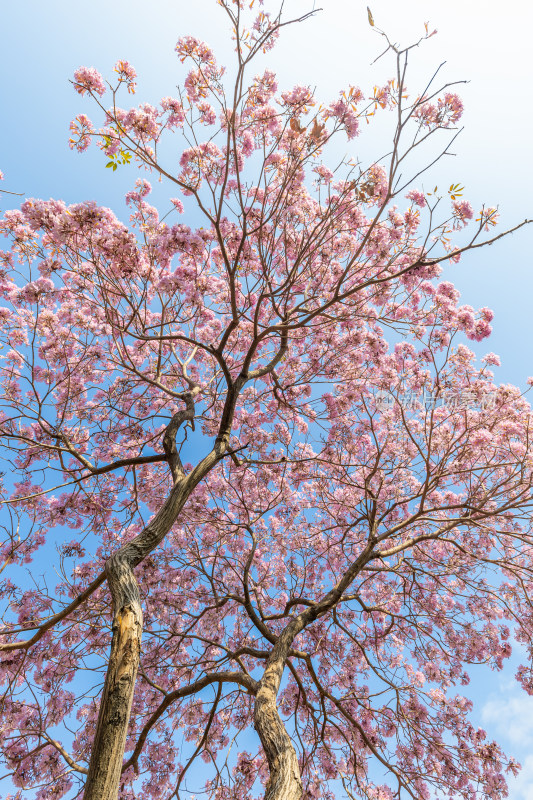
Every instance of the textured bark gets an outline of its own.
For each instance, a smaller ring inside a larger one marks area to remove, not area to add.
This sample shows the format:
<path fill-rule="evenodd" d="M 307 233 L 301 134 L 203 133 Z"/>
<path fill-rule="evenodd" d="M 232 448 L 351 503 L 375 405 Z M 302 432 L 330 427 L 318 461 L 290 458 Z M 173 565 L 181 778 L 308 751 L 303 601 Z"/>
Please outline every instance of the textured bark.
<path fill-rule="evenodd" d="M 276 640 L 257 692 L 254 713 L 255 727 L 261 740 L 269 766 L 270 774 L 265 793 L 264 800 L 301 800 L 303 789 L 297 755 L 277 708 L 277 696 L 286 662 L 295 638 L 304 628 L 329 611 L 338 603 L 344 592 L 371 557 L 373 542 L 369 542 L 365 548 L 334 587 L 320 600 L 292 619 Z"/>
<path fill-rule="evenodd" d="M 113 633 L 109 660 L 84 796 L 84 800 L 116 800 L 118 793 L 127 733 L 139 661 L 142 629 L 142 614 L 138 586 L 129 564 L 118 552 L 105 566 L 113 598 L 114 608 Z"/>
<path fill-rule="evenodd" d="M 164 451 L 172 474 L 174 485 L 162 507 L 140 534 L 118 550 L 106 563 L 106 573 L 112 596 L 114 613 L 111 649 L 84 794 L 84 800 L 117 800 L 136 677 L 139 664 L 142 629 L 142 614 L 138 585 L 132 570 L 161 543 L 176 521 L 191 492 L 228 451 L 229 437 L 237 398 L 248 377 L 245 373 L 232 384 L 227 396 L 214 448 L 187 476 L 184 472 L 175 443 L 176 432 L 184 422 L 194 420 L 194 392 L 183 396 L 186 408 L 176 413 L 167 427 L 163 440 Z M 284 726 L 278 715 L 279 725 Z"/>
<path fill-rule="evenodd" d="M 303 790 L 297 755 L 291 740 L 279 715 L 276 700 L 283 671 L 285 658 L 270 658 L 256 697 L 255 710 L 255 727 L 259 735 L 269 765 L 270 775 L 266 788 L 264 800 L 300 800 Z"/>
<path fill-rule="evenodd" d="M 85 788 L 84 800 L 117 800 L 123 763 L 126 739 L 139 661 L 142 630 L 142 614 L 138 585 L 132 570 L 161 543 L 171 528 L 194 488 L 222 457 L 225 451 L 225 443 L 221 442 L 197 466 L 190 474 L 178 479 L 163 506 L 141 533 L 117 551 L 106 563 L 106 573 L 113 601 L 114 616 L 111 649 Z M 173 468 L 173 478 L 179 477 Z M 188 418 L 187 412 L 183 412 L 184 419 Z"/>

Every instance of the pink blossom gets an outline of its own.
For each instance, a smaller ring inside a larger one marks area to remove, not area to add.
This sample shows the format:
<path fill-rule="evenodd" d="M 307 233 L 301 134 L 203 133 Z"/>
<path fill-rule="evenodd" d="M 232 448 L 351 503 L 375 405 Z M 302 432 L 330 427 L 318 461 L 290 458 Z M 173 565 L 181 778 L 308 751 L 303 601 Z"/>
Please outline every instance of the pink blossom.
<path fill-rule="evenodd" d="M 450 93 L 445 93 L 444 98 L 439 98 L 436 105 L 430 102 L 424 102 L 424 98 L 420 98 L 417 102 L 412 116 L 418 119 L 420 124 L 429 127 L 449 127 L 456 124 L 462 116 L 463 110 L 463 103 L 457 95 Z"/>
<path fill-rule="evenodd" d="M 385 168 L 377 164 L 370 167 L 365 175 L 365 181 L 369 188 L 368 192 L 375 203 L 384 202 L 388 192 L 388 176 Z"/>
<path fill-rule="evenodd" d="M 79 94 L 83 95 L 86 93 L 95 93 L 101 96 L 105 93 L 106 87 L 103 79 L 100 73 L 93 67 L 79 67 L 74 74 L 74 87 Z"/>
<path fill-rule="evenodd" d="M 414 232 L 421 222 L 420 218 L 420 214 L 418 210 L 414 210 L 411 208 L 405 212 L 403 220 L 405 225 L 410 231 Z"/>
<path fill-rule="evenodd" d="M 452 302 L 456 302 L 460 296 L 458 291 L 451 282 L 446 281 L 440 283 L 437 287 L 437 297 L 441 297 L 446 298 L 452 301 Z"/>
<path fill-rule="evenodd" d="M 152 186 L 146 179 L 140 178 L 136 180 L 135 185 L 140 196 L 144 198 L 152 192 Z"/>
<path fill-rule="evenodd" d="M 460 119 L 463 113 L 464 108 L 461 100 L 456 94 L 450 93 L 445 93 L 443 101 L 439 99 L 438 103 L 440 111 L 447 123 L 448 124 L 456 124 Z"/>
<path fill-rule="evenodd" d="M 284 105 L 290 108 L 293 113 L 307 113 L 309 108 L 315 105 L 314 96 L 309 86 L 294 86 L 292 90 L 283 92 L 281 98 Z"/>
<path fill-rule="evenodd" d="M 4 324 L 10 320 L 13 315 L 13 313 L 9 308 L 1 307 L 0 308 L 0 324 Z"/>
<path fill-rule="evenodd" d="M 457 319 L 462 328 L 468 331 L 472 330 L 474 326 L 475 320 L 474 313 L 474 309 L 470 306 L 462 306 L 457 309 Z"/>
<path fill-rule="evenodd" d="M 261 127 L 265 131 L 275 136 L 279 135 L 282 129 L 282 125 L 279 114 L 275 108 L 269 105 L 262 105 L 254 108 L 250 116 L 255 124 Z"/>
<path fill-rule="evenodd" d="M 84 114 L 80 114 L 70 123 L 70 129 L 75 138 L 69 138 L 69 145 L 71 149 L 75 149 L 82 153 L 91 143 L 91 136 L 94 132 L 93 124 L 89 118 Z"/>
<path fill-rule="evenodd" d="M 331 170 L 324 165 L 320 165 L 315 167 L 313 171 L 315 172 L 324 183 L 330 183 L 333 178 L 334 174 Z"/>
<path fill-rule="evenodd" d="M 391 87 L 390 83 L 389 83 L 382 87 L 374 87 L 374 91 L 372 99 L 374 100 L 374 102 L 382 108 L 384 108 L 388 105 L 391 94 Z"/>
<path fill-rule="evenodd" d="M 242 151 L 243 155 L 247 157 L 251 156 L 255 149 L 255 141 L 253 136 L 250 131 L 244 131 L 240 138 L 241 138 L 241 143 Z"/>
<path fill-rule="evenodd" d="M 205 73 L 200 70 L 193 70 L 188 73 L 184 83 L 188 99 L 195 103 L 208 96 L 210 85 Z"/>
<path fill-rule="evenodd" d="M 353 138 L 358 134 L 359 127 L 359 123 L 357 115 L 352 106 L 352 103 L 344 97 L 342 95 L 338 100 L 330 104 L 327 113 L 327 117 L 335 117 L 344 126 L 349 140 Z"/>
<path fill-rule="evenodd" d="M 116 115 L 119 120 L 122 127 L 127 131 L 132 131 L 143 139 L 157 139 L 160 131 L 158 122 L 159 112 L 151 105 L 146 103 L 138 108 L 132 108 L 128 111 L 124 112 L 118 109 Z"/>
<path fill-rule="evenodd" d="M 270 51 L 273 47 L 279 36 L 279 27 L 272 22 L 270 13 L 266 12 L 260 11 L 253 22 L 251 30 L 253 31 L 252 40 L 254 42 L 262 41 L 261 52 L 265 53 Z"/>
<path fill-rule="evenodd" d="M 428 102 L 424 102 L 418 101 L 418 102 L 413 113 L 414 118 L 418 120 L 420 124 L 429 127 L 438 124 L 438 112 L 436 106 Z"/>
<path fill-rule="evenodd" d="M 212 51 L 206 43 L 192 36 L 184 36 L 179 39 L 175 47 L 175 49 L 182 62 L 187 58 L 193 59 L 196 63 L 205 64 L 214 63 L 214 57 Z"/>
<path fill-rule="evenodd" d="M 464 223 L 468 220 L 472 219 L 474 214 L 472 207 L 468 201 L 464 200 L 455 200 L 452 204 L 453 209 L 453 213 L 457 220 Z"/>
<path fill-rule="evenodd" d="M 125 83 L 129 93 L 134 94 L 136 87 L 135 79 L 137 74 L 134 68 L 126 61 L 120 60 L 115 64 L 114 71 L 119 75 L 119 83 Z"/>
<path fill-rule="evenodd" d="M 491 352 L 485 355 L 482 360 L 488 365 L 501 366 L 501 361 L 498 355 Z"/>
<path fill-rule="evenodd" d="M 206 102 L 202 102 L 197 104 L 197 108 L 200 113 L 200 119 L 204 124 L 209 125 L 213 125 L 216 121 L 216 112 L 210 104 Z"/>
<path fill-rule="evenodd" d="M 250 102 L 256 105 L 263 105 L 268 103 L 274 95 L 277 89 L 277 82 L 275 74 L 269 70 L 265 70 L 264 74 L 255 76 L 254 82 L 250 88 L 248 97 Z"/>
<path fill-rule="evenodd" d="M 482 226 L 485 231 L 489 231 L 491 227 L 496 225 L 498 221 L 499 214 L 496 208 L 492 207 L 484 208 L 481 210 L 479 220 Z"/>
<path fill-rule="evenodd" d="M 409 199 L 413 201 L 417 206 L 422 207 L 426 207 L 426 198 L 423 192 L 416 190 L 412 190 L 405 196 Z"/>
<path fill-rule="evenodd" d="M 164 97 L 161 101 L 161 106 L 164 112 L 168 112 L 167 123 L 166 123 L 169 128 L 182 127 L 185 119 L 185 111 L 180 101 L 170 97 Z"/>
<path fill-rule="evenodd" d="M 184 208 L 183 204 L 181 200 L 177 198 L 171 198 L 171 202 L 176 210 L 177 210 L 180 214 L 184 212 Z"/>

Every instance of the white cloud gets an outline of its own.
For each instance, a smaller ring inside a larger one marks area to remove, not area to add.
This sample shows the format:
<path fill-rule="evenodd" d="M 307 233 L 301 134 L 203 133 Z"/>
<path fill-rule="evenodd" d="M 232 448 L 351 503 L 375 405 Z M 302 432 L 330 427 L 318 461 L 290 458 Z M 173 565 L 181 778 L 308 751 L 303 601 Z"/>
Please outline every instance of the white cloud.
<path fill-rule="evenodd" d="M 481 709 L 481 722 L 489 737 L 497 740 L 506 754 L 515 758 L 521 763 L 522 769 L 516 778 L 508 776 L 509 800 L 533 800 L 533 755 L 529 755 L 533 748 L 533 697 L 526 695 L 516 682 L 500 678 L 497 689 L 492 691 Z"/>
<path fill-rule="evenodd" d="M 533 797 L 533 756 L 527 756 L 522 764 L 522 770 L 516 778 L 512 778 L 508 780 L 509 788 L 509 800 L 531 800 Z"/>
<path fill-rule="evenodd" d="M 527 695 L 523 692 L 519 694 L 520 690 L 516 685 L 508 684 L 507 686 L 503 685 L 501 695 L 497 697 L 493 696 L 484 704 L 481 715 L 483 724 L 492 731 L 502 742 L 506 740 L 514 747 L 524 748 L 533 746 L 533 697 Z"/>

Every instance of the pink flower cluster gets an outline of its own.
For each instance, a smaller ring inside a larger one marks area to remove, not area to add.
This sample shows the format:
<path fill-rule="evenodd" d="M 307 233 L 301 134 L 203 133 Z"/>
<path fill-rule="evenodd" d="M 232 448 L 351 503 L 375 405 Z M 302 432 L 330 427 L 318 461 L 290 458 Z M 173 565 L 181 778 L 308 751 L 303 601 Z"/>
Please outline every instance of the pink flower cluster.
<path fill-rule="evenodd" d="M 374 91 L 373 95 L 371 99 L 384 110 L 391 101 L 392 95 L 392 90 L 391 82 L 390 82 L 382 87 L 374 87 Z"/>
<path fill-rule="evenodd" d="M 176 210 L 181 214 L 184 212 L 184 208 L 183 204 L 181 200 L 177 198 L 170 198 L 171 202 Z"/>
<path fill-rule="evenodd" d="M 365 173 L 365 181 L 370 184 L 372 193 L 371 195 L 374 202 L 382 202 L 386 199 L 389 187 L 388 186 L 388 175 L 383 165 L 375 164 Z"/>
<path fill-rule="evenodd" d="M 132 108 L 127 111 L 120 109 L 115 109 L 114 115 L 123 130 L 127 132 L 132 132 L 142 140 L 157 140 L 160 133 L 160 129 L 158 121 L 159 113 L 155 107 L 147 103 L 137 108 Z M 113 110 L 108 110 L 108 118 L 112 120 Z"/>
<path fill-rule="evenodd" d="M 327 117 L 334 117 L 343 125 L 347 133 L 348 139 L 352 139 L 358 134 L 359 126 L 358 116 L 350 102 L 341 96 L 338 100 L 330 104 L 327 113 Z"/>
<path fill-rule="evenodd" d="M 213 64 L 215 61 L 213 53 L 210 47 L 204 42 L 192 36 L 184 36 L 179 39 L 174 49 L 183 63 L 189 57 L 198 64 Z"/>
<path fill-rule="evenodd" d="M 310 87 L 304 86 L 294 86 L 290 91 L 286 91 L 281 94 L 281 98 L 282 104 L 291 109 L 292 112 L 296 114 L 307 114 L 310 107 L 315 105 L 314 95 Z"/>
<path fill-rule="evenodd" d="M 409 199 L 416 205 L 420 207 L 426 207 L 426 198 L 423 192 L 419 190 L 412 190 L 405 196 Z"/>
<path fill-rule="evenodd" d="M 136 89 L 135 79 L 137 76 L 135 69 L 126 61 L 120 60 L 115 64 L 114 71 L 119 75 L 119 83 L 125 83 L 129 93 L 134 94 Z"/>
<path fill-rule="evenodd" d="M 452 202 L 453 215 L 455 220 L 455 228 L 464 227 L 474 216 L 473 208 L 469 202 L 465 200 L 456 200 Z"/>
<path fill-rule="evenodd" d="M 414 118 L 418 120 L 421 125 L 431 128 L 439 127 L 446 128 L 456 124 L 462 116 L 463 110 L 463 103 L 456 94 L 446 93 L 443 98 L 439 98 L 436 105 L 429 102 L 424 102 L 423 97 L 418 100 L 413 114 Z"/>
<path fill-rule="evenodd" d="M 324 165 L 319 165 L 312 170 L 318 175 L 320 180 L 327 184 L 330 183 L 333 178 L 334 174 L 329 168 Z"/>
<path fill-rule="evenodd" d="M 79 67 L 74 74 L 74 87 L 77 92 L 82 95 L 88 93 L 92 94 L 94 93 L 102 96 L 106 91 L 106 87 L 103 79 L 100 73 L 93 67 Z"/>
<path fill-rule="evenodd" d="M 278 86 L 275 73 L 269 70 L 265 70 L 264 74 L 255 76 L 254 81 L 250 87 L 248 94 L 247 102 L 253 105 L 263 105 L 268 103 L 274 96 Z"/>
<path fill-rule="evenodd" d="M 438 100 L 438 106 L 440 114 L 446 125 L 454 125 L 461 119 L 464 109 L 464 107 L 462 102 L 458 95 L 451 93 L 445 93 L 444 98 Z"/>
<path fill-rule="evenodd" d="M 185 120 L 185 111 L 180 101 L 171 97 L 163 97 L 160 102 L 163 111 L 168 113 L 166 124 L 170 129 L 180 127 L 182 127 Z"/>
<path fill-rule="evenodd" d="M 82 152 L 87 149 L 91 142 L 92 135 L 94 131 L 93 125 L 90 119 L 84 114 L 80 114 L 71 122 L 70 127 L 73 137 L 69 139 L 69 146 L 71 149 L 75 149 L 79 152 Z"/>
<path fill-rule="evenodd" d="M 180 164 L 183 169 L 179 176 L 180 181 L 195 189 L 199 188 L 203 177 L 216 185 L 221 181 L 224 173 L 224 154 L 214 142 L 207 142 L 188 149 L 183 152 L 180 160 Z M 187 189 L 185 193 L 190 192 Z"/>
<path fill-rule="evenodd" d="M 199 102 L 196 107 L 199 112 L 200 116 L 199 118 L 202 123 L 208 125 L 214 125 L 216 121 L 216 113 L 213 107 L 209 103 L 205 102 Z"/>
<path fill-rule="evenodd" d="M 479 220 L 481 225 L 485 231 L 489 231 L 490 227 L 494 226 L 498 223 L 499 213 L 495 207 L 483 207 L 482 211 L 481 209 Z"/>

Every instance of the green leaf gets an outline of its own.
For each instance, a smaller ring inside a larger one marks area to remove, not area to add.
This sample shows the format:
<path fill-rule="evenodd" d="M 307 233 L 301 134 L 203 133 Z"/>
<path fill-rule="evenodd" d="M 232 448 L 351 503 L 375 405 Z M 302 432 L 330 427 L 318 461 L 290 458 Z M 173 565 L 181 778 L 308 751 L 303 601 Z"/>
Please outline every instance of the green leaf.
<path fill-rule="evenodd" d="M 116 166 L 113 161 L 110 161 L 106 164 L 106 168 L 112 167 L 116 168 Z"/>

